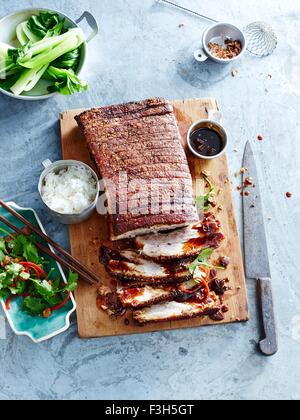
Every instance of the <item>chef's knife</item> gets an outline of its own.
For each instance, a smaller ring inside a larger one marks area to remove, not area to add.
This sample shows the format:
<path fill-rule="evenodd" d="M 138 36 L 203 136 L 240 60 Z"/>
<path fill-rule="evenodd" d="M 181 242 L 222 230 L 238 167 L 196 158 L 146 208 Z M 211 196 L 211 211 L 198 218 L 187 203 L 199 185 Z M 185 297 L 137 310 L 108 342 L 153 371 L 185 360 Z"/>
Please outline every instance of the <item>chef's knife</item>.
<path fill-rule="evenodd" d="M 243 178 L 244 183 L 249 185 L 244 191 L 243 198 L 244 228 L 245 260 L 246 276 L 250 279 L 256 279 L 258 283 L 259 296 L 261 305 L 263 322 L 265 337 L 259 344 L 262 353 L 268 356 L 276 354 L 278 350 L 278 340 L 273 298 L 271 276 L 266 235 L 265 231 L 263 211 L 259 186 L 258 183 L 258 175 L 253 151 L 250 142 L 248 142 L 245 150 L 243 166 L 248 169 Z"/>

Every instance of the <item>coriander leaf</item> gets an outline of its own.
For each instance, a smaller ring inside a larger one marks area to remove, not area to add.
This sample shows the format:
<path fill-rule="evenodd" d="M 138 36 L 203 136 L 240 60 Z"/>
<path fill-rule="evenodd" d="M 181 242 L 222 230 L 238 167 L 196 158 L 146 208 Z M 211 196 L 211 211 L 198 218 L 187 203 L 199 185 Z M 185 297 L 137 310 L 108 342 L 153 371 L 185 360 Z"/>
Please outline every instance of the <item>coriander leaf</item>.
<path fill-rule="evenodd" d="M 6 243 L 4 238 L 0 237 L 0 250 L 6 252 Z"/>
<path fill-rule="evenodd" d="M 32 280 L 32 284 L 34 285 L 35 293 L 45 300 L 49 305 L 54 306 L 60 303 L 61 299 L 57 296 L 57 290 L 53 288 L 51 284 L 49 284 L 46 280 L 42 282 L 37 280 Z"/>
<path fill-rule="evenodd" d="M 0 263 L 4 260 L 7 253 L 6 248 L 6 243 L 4 238 L 0 237 Z"/>
<path fill-rule="evenodd" d="M 0 290 L 0 301 L 6 298 L 9 294 L 7 290 L 1 290 L 1 287 Z"/>
<path fill-rule="evenodd" d="M 13 295 L 21 295 L 25 292 L 26 286 L 26 284 L 27 283 L 18 281 L 16 285 L 13 287 L 9 287 L 10 291 Z"/>
<path fill-rule="evenodd" d="M 19 276 L 20 278 L 21 279 L 25 281 L 25 280 L 29 280 L 30 276 L 30 273 L 25 272 L 21 272 Z"/>
<path fill-rule="evenodd" d="M 206 248 L 208 249 L 204 249 L 197 258 L 189 267 L 189 271 L 193 274 L 200 264 L 205 265 L 207 265 L 208 261 L 212 254 L 213 254 L 214 250 L 213 248 Z"/>
<path fill-rule="evenodd" d="M 4 260 L 6 255 L 4 253 L 1 249 L 0 251 L 0 263 L 4 261 L 2 260 Z"/>
<path fill-rule="evenodd" d="M 73 293 L 74 291 L 77 287 L 78 283 L 78 279 L 79 277 L 77 273 L 69 272 L 68 282 L 66 288 L 65 286 L 64 291 Z"/>
<path fill-rule="evenodd" d="M 207 267 L 211 269 L 225 270 L 225 268 L 223 267 L 215 266 L 208 263 L 208 262 L 214 251 L 214 249 L 212 248 L 206 248 L 208 249 L 204 249 L 195 261 L 189 266 L 189 272 L 190 270 L 191 274 L 195 274 L 196 269 L 201 265 L 205 267 Z"/>
<path fill-rule="evenodd" d="M 13 280 L 12 276 L 8 275 L 9 274 L 5 271 L 1 273 L 0 274 L 0 289 L 3 289 L 8 288 L 13 284 Z"/>
<path fill-rule="evenodd" d="M 60 290 L 61 278 L 62 277 L 57 277 L 53 279 L 51 279 L 53 289 L 58 291 Z M 50 276 L 51 275 L 48 275 L 48 279 Z M 55 271 L 53 268 L 52 271 Z"/>
<path fill-rule="evenodd" d="M 22 270 L 23 272 L 23 266 L 17 263 L 11 263 L 6 267 L 6 271 L 8 275 L 12 275 L 14 278 L 18 276 L 19 275 Z"/>
<path fill-rule="evenodd" d="M 36 247 L 33 243 L 33 242 L 25 240 L 27 241 L 25 243 L 24 241 L 23 255 L 27 261 L 33 262 L 38 264 L 41 262 L 41 258 L 39 256 L 38 251 Z"/>
<path fill-rule="evenodd" d="M 23 309 L 30 314 L 34 316 L 41 315 L 43 312 L 47 307 L 47 306 L 42 300 L 42 299 L 34 297 L 28 297 L 24 299 L 23 305 Z"/>
<path fill-rule="evenodd" d="M 22 257 L 27 261 L 33 262 L 34 263 L 39 264 L 43 262 L 43 260 L 39 255 L 38 251 L 35 245 L 34 244 L 34 239 L 32 236 L 28 237 L 26 237 L 23 235 L 19 235 L 11 241 L 9 242 L 9 246 L 11 249 L 11 255 L 14 257 Z"/>
<path fill-rule="evenodd" d="M 215 196 L 216 191 L 214 186 L 208 177 L 208 176 L 202 173 L 202 175 L 206 183 L 208 184 L 209 192 L 203 195 L 196 198 L 196 206 L 199 210 L 203 210 L 204 212 L 208 211 L 211 207 L 211 201 Z"/>

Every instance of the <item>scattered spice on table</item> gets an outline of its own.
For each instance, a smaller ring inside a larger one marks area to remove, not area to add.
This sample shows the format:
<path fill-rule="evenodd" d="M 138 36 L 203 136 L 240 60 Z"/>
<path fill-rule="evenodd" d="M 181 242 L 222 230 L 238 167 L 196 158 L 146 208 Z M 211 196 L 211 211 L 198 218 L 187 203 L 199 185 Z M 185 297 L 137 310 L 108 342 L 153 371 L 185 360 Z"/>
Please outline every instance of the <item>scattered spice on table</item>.
<path fill-rule="evenodd" d="M 254 182 L 253 178 L 251 177 L 247 177 L 244 182 L 244 187 L 253 186 Z"/>
<path fill-rule="evenodd" d="M 246 174 L 244 173 L 248 172 L 248 168 L 243 168 L 245 167 L 241 168 L 240 173 L 241 174 Z"/>

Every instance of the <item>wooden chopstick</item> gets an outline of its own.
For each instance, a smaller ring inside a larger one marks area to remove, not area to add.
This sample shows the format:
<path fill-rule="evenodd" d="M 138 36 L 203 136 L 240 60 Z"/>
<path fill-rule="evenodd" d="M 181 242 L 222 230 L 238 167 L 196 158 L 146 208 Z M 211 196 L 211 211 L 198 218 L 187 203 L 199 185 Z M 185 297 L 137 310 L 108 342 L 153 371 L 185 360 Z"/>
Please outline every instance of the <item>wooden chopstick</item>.
<path fill-rule="evenodd" d="M 100 280 L 96 281 L 92 278 L 84 271 L 83 271 L 77 266 L 73 265 L 56 254 L 52 252 L 47 248 L 40 244 L 41 243 L 36 242 L 35 244 L 37 247 L 39 249 L 44 253 L 53 259 L 66 268 L 74 272 L 77 272 L 81 279 L 91 285 L 97 284 Z M 28 234 L 25 233 L 20 229 L 15 226 L 6 219 L 1 216 L 0 217 L 0 221 L 16 232 L 18 234 L 27 236 Z"/>
<path fill-rule="evenodd" d="M 76 267 L 78 267 L 75 271 L 79 273 L 79 271 L 86 273 L 87 276 L 94 280 L 94 283 L 99 283 L 100 279 L 90 270 L 82 264 L 66 251 L 58 244 L 37 228 L 28 221 L 14 210 L 7 205 L 3 200 L 0 200 L 0 205 L 25 225 L 33 232 L 42 239 L 49 244 L 54 248 Z M 24 232 L 21 233 L 24 234 Z"/>

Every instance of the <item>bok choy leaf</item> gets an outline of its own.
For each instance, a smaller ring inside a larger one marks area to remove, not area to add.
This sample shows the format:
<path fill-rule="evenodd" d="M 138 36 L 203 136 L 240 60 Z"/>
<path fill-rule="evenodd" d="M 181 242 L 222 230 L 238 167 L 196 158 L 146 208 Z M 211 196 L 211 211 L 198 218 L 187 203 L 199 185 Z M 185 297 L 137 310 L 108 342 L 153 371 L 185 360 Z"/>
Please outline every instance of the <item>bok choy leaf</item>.
<path fill-rule="evenodd" d="M 72 69 L 66 70 L 68 69 L 61 69 L 50 66 L 47 71 L 45 75 L 46 78 L 54 81 L 54 85 L 48 88 L 50 92 L 58 92 L 63 95 L 72 95 L 77 92 L 79 93 L 87 91 L 88 87 L 87 83 L 83 82 L 79 78 Z"/>

